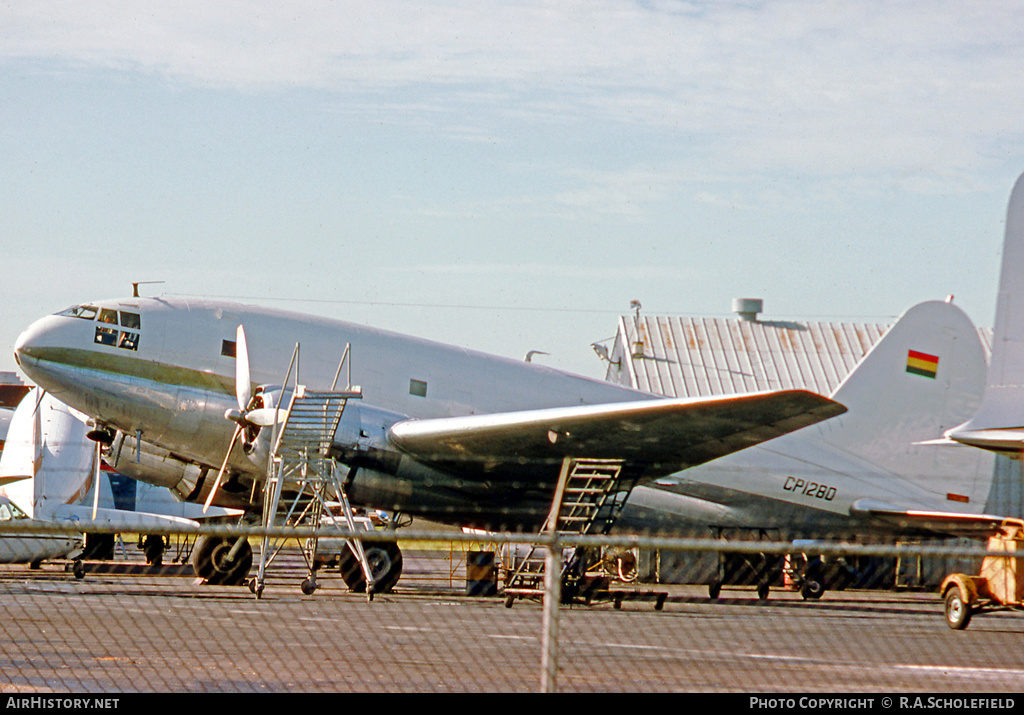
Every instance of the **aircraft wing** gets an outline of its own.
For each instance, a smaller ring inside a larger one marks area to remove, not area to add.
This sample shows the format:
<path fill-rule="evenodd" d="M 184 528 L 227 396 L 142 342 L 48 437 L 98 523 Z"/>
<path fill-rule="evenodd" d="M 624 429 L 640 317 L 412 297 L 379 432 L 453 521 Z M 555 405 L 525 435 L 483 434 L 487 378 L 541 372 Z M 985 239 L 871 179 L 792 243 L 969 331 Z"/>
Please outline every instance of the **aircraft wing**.
<path fill-rule="evenodd" d="M 486 473 L 514 478 L 558 469 L 564 458 L 607 459 L 621 460 L 645 481 L 700 464 L 843 413 L 847 408 L 829 399 L 803 389 L 709 398 L 657 399 L 621 403 L 399 422 L 391 426 L 389 439 L 394 446 L 417 461 L 464 475 Z"/>
<path fill-rule="evenodd" d="M 47 520 L 74 523 L 84 531 L 88 531 L 90 526 L 114 527 L 129 530 L 162 529 L 187 531 L 199 528 L 200 522 L 191 519 L 143 512 L 136 512 L 116 509 L 102 508 L 97 509 L 94 519 L 93 507 L 85 505 L 60 505 L 51 509 L 46 515 Z"/>
<path fill-rule="evenodd" d="M 870 499 L 860 499 L 851 506 L 851 515 L 884 522 L 903 532 L 919 531 L 922 535 L 973 538 L 987 538 L 999 532 L 1001 526 L 1009 517 L 996 515 L 918 510 L 913 510 Z"/>

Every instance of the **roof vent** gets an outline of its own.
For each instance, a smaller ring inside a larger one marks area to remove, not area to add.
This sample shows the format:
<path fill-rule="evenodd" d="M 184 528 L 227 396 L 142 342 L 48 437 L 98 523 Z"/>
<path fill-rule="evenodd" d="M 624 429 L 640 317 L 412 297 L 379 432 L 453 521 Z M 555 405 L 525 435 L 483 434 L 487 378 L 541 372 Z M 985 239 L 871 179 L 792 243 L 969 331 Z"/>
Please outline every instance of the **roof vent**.
<path fill-rule="evenodd" d="M 762 312 L 763 308 L 763 299 L 736 298 L 732 300 L 732 309 L 742 320 L 756 322 L 758 314 Z"/>

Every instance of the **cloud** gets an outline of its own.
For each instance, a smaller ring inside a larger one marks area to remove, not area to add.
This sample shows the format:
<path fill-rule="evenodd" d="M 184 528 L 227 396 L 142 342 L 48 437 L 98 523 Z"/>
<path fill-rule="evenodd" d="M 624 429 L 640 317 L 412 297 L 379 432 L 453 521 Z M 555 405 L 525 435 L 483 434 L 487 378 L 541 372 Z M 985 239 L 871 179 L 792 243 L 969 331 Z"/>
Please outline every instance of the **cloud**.
<path fill-rule="evenodd" d="M 749 174 L 777 166 L 824 176 L 867 171 L 928 173 L 942 166 L 969 173 L 1021 140 L 1018 108 L 1024 105 L 1024 46 L 1018 40 L 1021 3 L 936 1 L 926 5 L 880 2 L 636 2 L 624 0 L 488 3 L 465 0 L 412 4 L 405 2 L 95 2 L 43 1 L 5 5 L 0 11 L 0 57 L 51 69 L 86 68 L 158 74 L 181 84 L 249 92 L 280 92 L 298 89 L 327 90 L 360 111 L 377 112 L 384 121 L 411 122 L 426 116 L 464 141 L 484 141 L 509 121 L 570 123 L 597 134 L 635 127 L 665 134 L 671 152 L 690 145 L 693 163 L 708 155 Z"/>

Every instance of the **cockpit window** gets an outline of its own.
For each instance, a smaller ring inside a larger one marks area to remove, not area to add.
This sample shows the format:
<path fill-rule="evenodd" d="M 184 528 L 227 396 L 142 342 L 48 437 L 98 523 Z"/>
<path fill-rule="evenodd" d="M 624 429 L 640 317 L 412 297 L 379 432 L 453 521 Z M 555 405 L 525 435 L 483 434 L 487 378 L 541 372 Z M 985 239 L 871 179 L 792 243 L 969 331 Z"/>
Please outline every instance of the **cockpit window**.
<path fill-rule="evenodd" d="M 128 311 L 105 308 L 87 304 L 70 307 L 61 312 L 57 315 L 93 320 L 97 318 L 101 325 L 95 328 L 94 344 L 120 348 L 132 351 L 138 351 L 141 325 L 141 317 L 139 313 Z M 118 325 L 128 329 L 124 330 L 118 330 Z M 105 327 L 107 324 L 114 327 Z"/>
<path fill-rule="evenodd" d="M 29 517 L 16 506 L 13 502 L 5 501 L 0 502 L 0 521 L 10 521 L 20 519 L 28 519 Z"/>
<path fill-rule="evenodd" d="M 89 320 L 95 319 L 99 309 L 95 306 L 89 305 L 80 305 L 78 306 L 74 306 L 63 311 L 57 315 L 73 317 Z"/>
<path fill-rule="evenodd" d="M 121 332 L 120 339 L 118 343 L 118 347 L 131 350 L 137 350 L 138 348 L 139 334 L 125 330 Z"/>
<path fill-rule="evenodd" d="M 95 343 L 110 346 L 116 346 L 118 343 L 119 331 L 113 328 L 97 327 L 95 334 Z"/>

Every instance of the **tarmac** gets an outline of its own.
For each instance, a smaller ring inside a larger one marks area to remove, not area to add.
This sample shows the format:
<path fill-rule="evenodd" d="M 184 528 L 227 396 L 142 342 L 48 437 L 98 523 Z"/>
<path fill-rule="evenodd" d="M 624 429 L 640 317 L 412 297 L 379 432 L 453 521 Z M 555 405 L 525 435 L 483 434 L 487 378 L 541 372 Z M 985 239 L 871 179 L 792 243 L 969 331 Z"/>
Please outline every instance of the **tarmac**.
<path fill-rule="evenodd" d="M 298 586 L 305 574 L 297 561 L 268 572 L 267 587 L 259 600 L 244 587 L 210 586 L 197 581 L 187 566 L 168 566 L 159 576 L 133 562 L 90 565 L 80 581 L 60 564 L 0 567 L 0 612 L 5 632 L 0 649 L 3 694 L 74 693 L 186 693 L 433 692 L 524 693 L 540 691 L 544 619 L 540 601 L 520 598 L 510 609 L 501 596 L 467 597 L 464 565 L 444 552 L 406 552 L 404 576 L 393 592 L 372 598 L 349 592 L 337 576 L 321 572 L 317 593 L 303 596 Z M 798 594 L 777 589 L 763 602 L 752 589 L 728 589 L 712 602 L 705 586 L 622 586 L 626 589 L 655 590 L 666 595 L 660 611 L 651 600 L 604 601 L 560 606 L 556 631 L 557 670 L 547 685 L 562 692 L 723 692 L 761 695 L 803 693 L 889 694 L 910 692 L 971 694 L 1024 693 L 1024 667 L 1017 656 L 1024 633 L 1024 613 L 994 612 L 977 615 L 965 632 L 948 629 L 937 592 L 844 591 L 827 593 L 820 601 L 804 601 Z"/>

